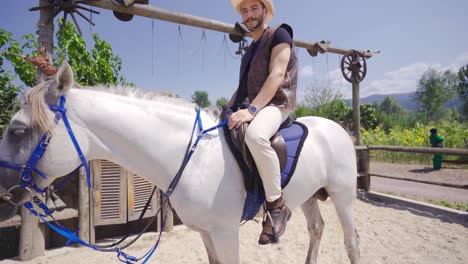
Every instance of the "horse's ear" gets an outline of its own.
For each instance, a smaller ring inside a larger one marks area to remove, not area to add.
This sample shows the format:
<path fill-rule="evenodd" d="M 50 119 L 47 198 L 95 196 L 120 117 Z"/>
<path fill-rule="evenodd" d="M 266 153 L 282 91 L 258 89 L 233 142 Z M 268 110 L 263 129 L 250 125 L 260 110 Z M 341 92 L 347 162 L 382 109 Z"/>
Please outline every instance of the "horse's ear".
<path fill-rule="evenodd" d="M 68 63 L 67 61 L 64 61 L 60 67 L 57 73 L 55 78 L 56 90 L 56 94 L 59 95 L 63 94 L 69 91 L 73 85 L 74 79 L 74 77 L 73 72 L 71 67 Z"/>

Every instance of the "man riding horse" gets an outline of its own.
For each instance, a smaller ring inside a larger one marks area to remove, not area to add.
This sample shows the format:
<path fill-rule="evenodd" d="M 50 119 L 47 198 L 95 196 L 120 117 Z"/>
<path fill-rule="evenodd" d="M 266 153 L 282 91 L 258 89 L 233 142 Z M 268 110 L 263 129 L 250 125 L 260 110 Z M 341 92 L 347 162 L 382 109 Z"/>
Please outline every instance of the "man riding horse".
<path fill-rule="evenodd" d="M 251 122 L 245 134 L 245 141 L 256 163 L 265 191 L 267 218 L 258 242 L 263 245 L 278 242 L 279 238 L 285 231 L 286 223 L 291 218 L 291 210 L 286 206 L 281 189 L 281 175 L 279 159 L 271 145 L 270 139 L 278 130 L 280 126 L 289 116 L 296 105 L 297 71 L 297 60 L 292 35 L 292 29 L 286 24 L 275 27 L 269 27 L 266 23 L 270 22 L 274 14 L 273 0 L 231 0 L 232 5 L 242 17 L 243 23 L 250 33 L 253 40 L 242 59 L 240 70 L 239 86 L 227 106 L 234 112 L 231 116 L 228 124 L 230 129 L 239 128 L 243 123 Z"/>

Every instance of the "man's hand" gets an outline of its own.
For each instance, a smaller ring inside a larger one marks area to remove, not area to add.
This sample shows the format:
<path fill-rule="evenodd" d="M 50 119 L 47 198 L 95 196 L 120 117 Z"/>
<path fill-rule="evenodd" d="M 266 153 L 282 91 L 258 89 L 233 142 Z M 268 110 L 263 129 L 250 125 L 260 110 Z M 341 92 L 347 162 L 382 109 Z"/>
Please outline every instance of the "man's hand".
<path fill-rule="evenodd" d="M 230 118 L 228 123 L 229 129 L 238 128 L 244 123 L 246 122 L 250 122 L 255 117 L 246 109 L 242 109 L 232 114 Z"/>

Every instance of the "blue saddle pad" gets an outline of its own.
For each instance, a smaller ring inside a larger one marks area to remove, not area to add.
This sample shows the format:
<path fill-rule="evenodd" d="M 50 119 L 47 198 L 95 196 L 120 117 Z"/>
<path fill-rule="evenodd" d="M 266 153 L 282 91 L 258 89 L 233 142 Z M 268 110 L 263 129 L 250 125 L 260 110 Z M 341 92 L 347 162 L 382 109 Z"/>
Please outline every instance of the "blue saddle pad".
<path fill-rule="evenodd" d="M 301 123 L 294 121 L 292 125 L 286 128 L 280 129 L 279 131 L 286 143 L 287 151 L 287 162 L 281 174 L 281 183 L 282 189 L 286 187 L 294 173 L 300 153 L 302 149 L 303 144 L 308 134 L 307 127 Z M 262 188 L 262 191 L 259 191 L 255 194 L 253 190 L 248 190 L 244 206 L 243 214 L 240 221 L 247 221 L 253 219 L 258 212 L 265 199 L 264 193 Z"/>

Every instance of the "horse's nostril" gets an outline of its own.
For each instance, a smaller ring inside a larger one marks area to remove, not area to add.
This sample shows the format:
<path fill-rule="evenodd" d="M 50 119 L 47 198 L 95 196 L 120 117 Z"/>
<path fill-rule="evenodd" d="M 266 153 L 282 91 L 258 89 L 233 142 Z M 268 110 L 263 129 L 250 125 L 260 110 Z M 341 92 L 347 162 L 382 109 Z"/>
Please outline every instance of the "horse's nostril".
<path fill-rule="evenodd" d="M 10 195 L 4 195 L 2 198 L 3 201 L 8 202 L 12 200 L 10 199 L 12 199 Z"/>

